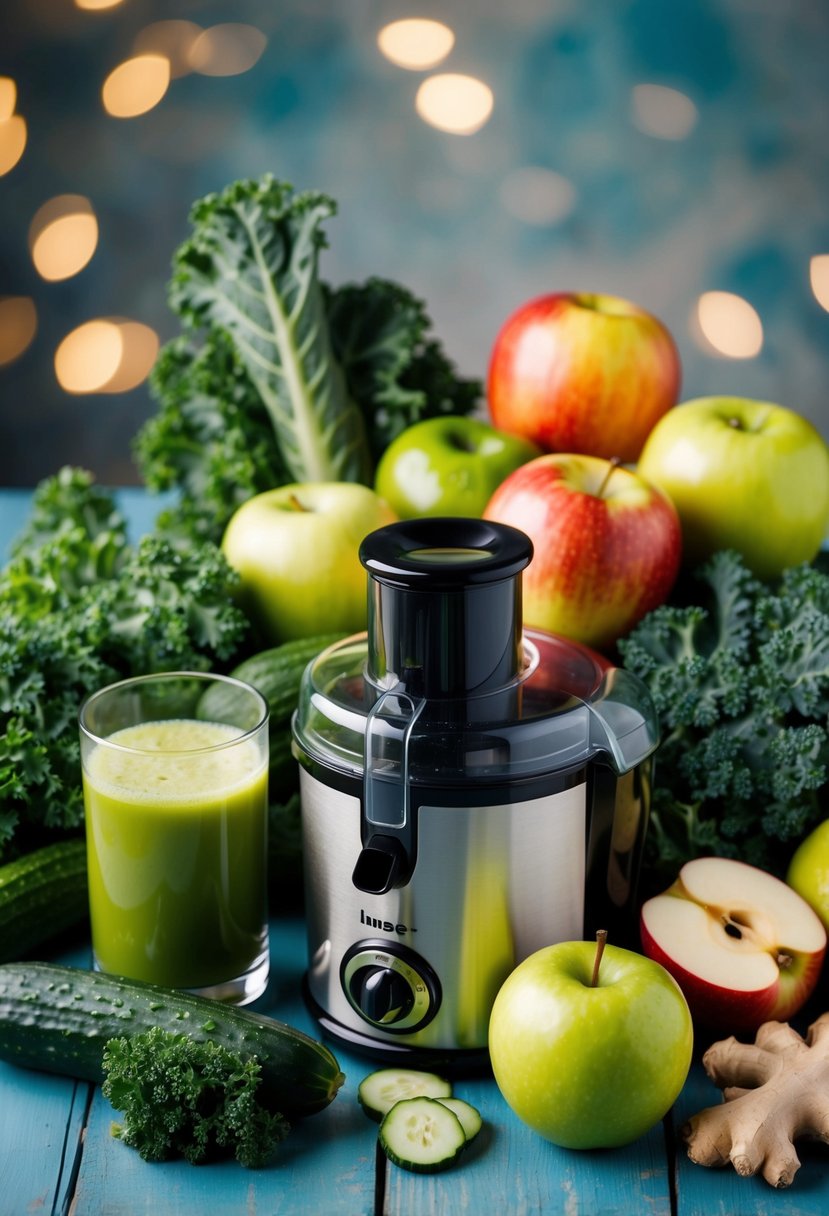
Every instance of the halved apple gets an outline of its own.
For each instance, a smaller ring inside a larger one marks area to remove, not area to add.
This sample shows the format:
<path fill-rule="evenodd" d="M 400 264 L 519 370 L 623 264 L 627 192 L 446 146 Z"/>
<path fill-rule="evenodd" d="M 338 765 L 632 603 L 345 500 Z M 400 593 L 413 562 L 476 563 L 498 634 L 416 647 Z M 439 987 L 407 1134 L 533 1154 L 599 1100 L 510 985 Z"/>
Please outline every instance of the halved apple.
<path fill-rule="evenodd" d="M 696 1024 L 727 1033 L 753 1032 L 766 1020 L 786 1021 L 800 1009 L 815 987 L 826 951 L 827 933 L 817 915 L 805 900 L 782 881 L 757 868 L 738 861 L 709 856 L 685 863 L 672 887 L 643 903 L 640 926 L 643 953 L 664 966 L 675 977 L 685 996 Z"/>

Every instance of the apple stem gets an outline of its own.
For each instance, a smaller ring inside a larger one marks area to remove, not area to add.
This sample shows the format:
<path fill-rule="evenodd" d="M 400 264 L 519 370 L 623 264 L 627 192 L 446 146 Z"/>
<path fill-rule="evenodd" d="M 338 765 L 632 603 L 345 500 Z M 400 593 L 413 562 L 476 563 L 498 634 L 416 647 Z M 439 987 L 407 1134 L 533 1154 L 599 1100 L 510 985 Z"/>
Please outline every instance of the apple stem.
<path fill-rule="evenodd" d="M 287 500 L 292 510 L 301 512 L 305 512 L 306 509 L 296 494 L 293 493 L 289 495 Z"/>
<path fill-rule="evenodd" d="M 602 498 L 609 481 L 616 469 L 621 465 L 621 459 L 615 456 L 609 459 L 609 467 L 597 491 L 596 497 Z"/>
<path fill-rule="evenodd" d="M 596 987 L 598 983 L 599 973 L 600 966 L 606 943 L 608 934 L 606 929 L 599 929 L 596 934 L 597 945 L 590 987 Z"/>

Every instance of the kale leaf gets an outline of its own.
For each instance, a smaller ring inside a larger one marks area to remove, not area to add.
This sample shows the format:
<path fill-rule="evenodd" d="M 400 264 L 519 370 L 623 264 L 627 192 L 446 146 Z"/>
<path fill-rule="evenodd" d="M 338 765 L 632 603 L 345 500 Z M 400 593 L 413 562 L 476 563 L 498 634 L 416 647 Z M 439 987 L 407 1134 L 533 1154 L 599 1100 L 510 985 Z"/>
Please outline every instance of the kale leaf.
<path fill-rule="evenodd" d="M 219 541 L 232 514 L 248 498 L 292 479 L 283 460 L 265 407 L 237 357 L 231 340 L 220 331 L 210 331 L 200 346 L 187 337 L 179 337 L 162 348 L 151 376 L 151 391 L 162 407 L 144 425 L 135 438 L 135 454 L 148 488 L 153 491 L 178 490 L 175 505 L 159 514 L 156 527 L 161 531 L 181 534 L 190 539 Z"/>
<path fill-rule="evenodd" d="M 112 1133 L 148 1161 L 163 1161 L 180 1155 L 194 1165 L 231 1153 L 244 1167 L 257 1168 L 266 1164 L 291 1128 L 280 1114 L 269 1111 L 257 1098 L 262 1069 L 256 1056 L 244 1057 L 216 1042 L 197 1042 L 188 1036 L 155 1027 L 133 1036 L 108 1040 L 103 1053 L 103 1093 L 125 1117 L 122 1123 L 113 1125 Z"/>
<path fill-rule="evenodd" d="M 829 575 L 813 564 L 788 569 L 773 586 L 754 579 L 734 552 L 718 552 L 698 573 L 700 600 L 685 606 L 667 605 L 654 610 L 618 645 L 625 666 L 643 679 L 653 696 L 664 734 L 656 758 L 654 798 L 645 864 L 653 873 L 672 878 L 679 864 L 704 852 L 736 857 L 782 875 L 799 838 L 829 814 Z"/>
<path fill-rule="evenodd" d="M 127 542 L 125 523 L 110 495 L 81 470 L 65 469 L 36 488 L 31 515 L 0 578 L 0 859 L 15 856 L 80 828 L 83 816 L 77 717 L 84 696 L 113 680 L 154 671 L 182 669 L 213 670 L 237 658 L 249 632 L 248 623 L 231 598 L 237 579 L 216 546 L 206 541 L 180 547 L 157 535 L 145 536 L 134 549 Z"/>
<path fill-rule="evenodd" d="M 145 483 L 153 490 L 178 490 L 177 501 L 158 521 L 168 532 L 219 542 L 230 516 L 246 497 L 289 482 L 335 479 L 372 483 L 375 463 L 393 438 L 409 425 L 429 416 L 470 413 L 482 399 L 480 382 L 459 377 L 437 341 L 429 336 L 430 322 L 423 303 L 401 285 L 378 278 L 333 289 L 318 276 L 318 258 L 327 241 L 322 227 L 337 211 L 332 199 L 314 192 L 299 193 L 268 174 L 259 180 L 240 181 L 197 202 L 191 212 L 191 235 L 175 254 L 169 299 L 186 332 L 162 349 L 150 385 L 160 409 L 135 436 L 135 455 Z"/>
<path fill-rule="evenodd" d="M 477 380 L 460 378 L 438 342 L 428 335 L 431 323 L 423 303 L 400 284 L 373 277 L 363 285 L 346 284 L 335 291 L 323 285 L 334 354 L 343 367 L 349 388 L 363 412 L 373 462 L 377 462 L 387 446 L 407 427 L 422 419 L 444 415 L 464 415 L 473 411 L 481 398 L 481 385 Z"/>

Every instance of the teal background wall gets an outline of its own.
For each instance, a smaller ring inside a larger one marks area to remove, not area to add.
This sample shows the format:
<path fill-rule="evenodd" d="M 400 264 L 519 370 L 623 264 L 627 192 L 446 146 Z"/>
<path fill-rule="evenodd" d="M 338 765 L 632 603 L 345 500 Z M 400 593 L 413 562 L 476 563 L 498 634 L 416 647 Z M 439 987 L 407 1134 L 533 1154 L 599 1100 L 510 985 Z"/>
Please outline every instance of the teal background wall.
<path fill-rule="evenodd" d="M 142 321 L 164 340 L 178 331 L 164 297 L 172 251 L 186 233 L 190 202 L 238 177 L 271 172 L 297 186 L 324 189 L 340 204 L 321 263 L 323 278 L 336 283 L 381 275 L 401 281 L 425 299 L 439 338 L 464 373 L 484 377 L 491 342 L 507 314 L 533 294 L 568 289 L 615 292 L 647 307 L 665 321 L 678 341 L 684 368 L 683 397 L 729 392 L 779 401 L 809 416 L 829 439 L 829 315 L 809 278 L 813 259 L 829 252 L 829 5 L 821 0 L 524 0 L 411 4 L 358 0 L 334 4 L 313 0 L 128 0 L 104 12 L 82 12 L 68 0 L 4 0 L 0 14 L 0 73 L 17 81 L 17 110 L 27 118 L 28 142 L 20 162 L 0 179 L 0 297 L 29 297 L 37 310 L 37 333 L 25 352 L 0 368 L 0 485 L 29 485 L 67 461 L 89 467 L 103 482 L 127 484 L 138 479 L 129 450 L 133 434 L 154 408 L 145 383 L 124 394 L 67 394 L 54 377 L 54 351 L 68 331 L 93 317 L 115 315 Z M 249 71 L 225 78 L 191 74 L 175 79 L 160 104 L 134 120 L 111 119 L 100 105 L 101 84 L 149 22 L 170 19 L 253 24 L 268 37 L 265 51 Z M 86 195 L 99 217 L 99 243 L 89 266 L 62 283 L 43 282 L 32 263 L 26 238 L 33 215 L 46 200 L 63 192 Z M 437 130 L 416 115 L 413 98 L 423 77 L 437 71 L 466 72 L 486 81 L 495 96 L 491 118 L 477 133 L 462 137 Z M 703 292 L 733 292 L 752 305 L 763 327 L 763 347 L 753 359 L 723 357 L 700 336 L 695 309 Z M 379 53 L 375 35 L 387 21 L 412 16 L 438 18 L 455 30 L 455 45 L 442 65 L 420 72 L 397 68 Z M 682 139 L 654 134 L 636 111 L 637 85 L 675 89 L 691 102 L 695 120 Z"/>

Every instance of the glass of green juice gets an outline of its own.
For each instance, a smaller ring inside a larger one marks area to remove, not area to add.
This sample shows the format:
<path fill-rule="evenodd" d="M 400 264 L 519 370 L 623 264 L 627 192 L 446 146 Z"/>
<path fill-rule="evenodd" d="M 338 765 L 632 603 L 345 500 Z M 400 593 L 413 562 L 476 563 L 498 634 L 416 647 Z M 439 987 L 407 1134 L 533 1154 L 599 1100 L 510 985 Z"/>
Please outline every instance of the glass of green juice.
<path fill-rule="evenodd" d="M 85 810 L 92 945 L 96 968 L 242 1005 L 256 999 L 266 988 L 269 968 L 267 905 L 268 705 L 257 690 L 233 678 L 204 673 L 174 672 L 132 678 L 98 690 L 83 703 L 79 716 Z"/>

